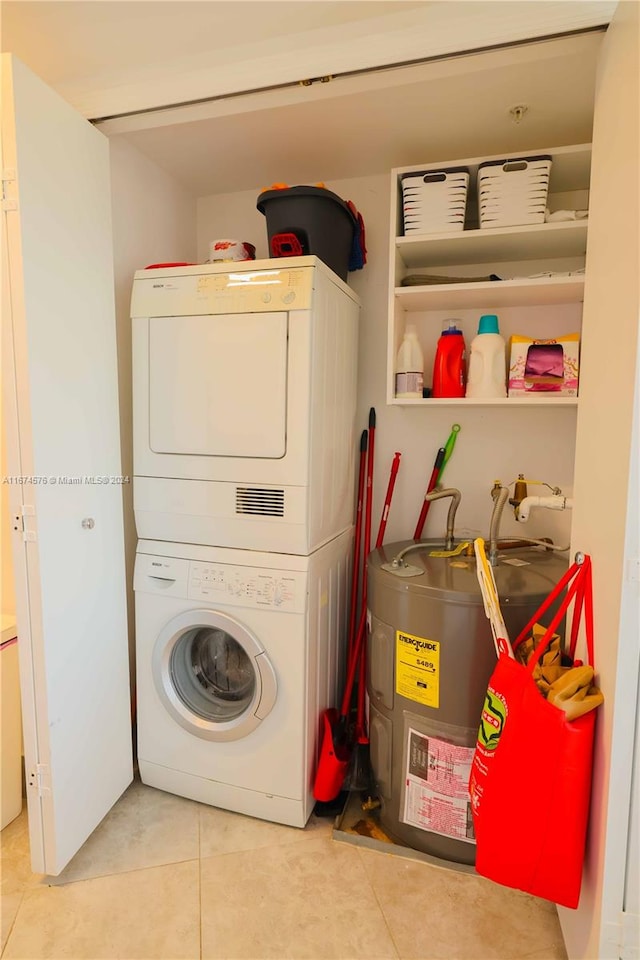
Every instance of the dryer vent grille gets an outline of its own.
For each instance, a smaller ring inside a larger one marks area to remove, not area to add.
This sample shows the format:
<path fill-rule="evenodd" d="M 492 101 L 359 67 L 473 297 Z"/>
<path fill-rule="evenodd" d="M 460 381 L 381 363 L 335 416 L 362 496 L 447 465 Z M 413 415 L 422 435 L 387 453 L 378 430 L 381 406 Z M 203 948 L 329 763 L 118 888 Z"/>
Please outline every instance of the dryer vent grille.
<path fill-rule="evenodd" d="M 236 492 L 236 514 L 243 514 L 284 517 L 284 489 L 273 489 L 249 487 L 237 487 Z"/>

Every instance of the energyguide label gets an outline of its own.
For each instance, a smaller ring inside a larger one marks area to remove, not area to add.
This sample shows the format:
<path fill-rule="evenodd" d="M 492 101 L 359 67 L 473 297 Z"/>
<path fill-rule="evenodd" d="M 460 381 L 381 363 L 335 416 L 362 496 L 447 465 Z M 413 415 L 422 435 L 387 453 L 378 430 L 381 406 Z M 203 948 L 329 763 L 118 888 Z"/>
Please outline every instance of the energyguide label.
<path fill-rule="evenodd" d="M 398 630 L 396 634 L 396 651 L 395 662 L 396 694 L 421 704 L 435 708 L 439 708 L 440 648 L 440 642 L 420 637 Z"/>

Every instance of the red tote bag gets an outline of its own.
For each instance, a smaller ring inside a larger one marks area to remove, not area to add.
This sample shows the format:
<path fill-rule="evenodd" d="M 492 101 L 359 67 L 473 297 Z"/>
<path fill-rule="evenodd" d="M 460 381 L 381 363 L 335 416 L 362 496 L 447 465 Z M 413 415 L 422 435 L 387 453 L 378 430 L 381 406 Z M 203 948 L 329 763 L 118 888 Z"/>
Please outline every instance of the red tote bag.
<path fill-rule="evenodd" d="M 526 666 L 501 653 L 488 687 L 472 766 L 469 785 L 476 840 L 476 872 L 494 881 L 574 909 L 579 901 L 590 796 L 595 709 L 574 720 L 567 720 L 565 712 L 546 700 L 531 675 L 571 602 L 575 600 L 569 655 L 573 661 L 581 616 L 584 611 L 588 661 L 593 667 L 593 620 L 591 562 L 589 557 L 573 564 L 514 643 L 514 649 L 525 639 L 536 621 L 567 588 L 557 612 Z"/>

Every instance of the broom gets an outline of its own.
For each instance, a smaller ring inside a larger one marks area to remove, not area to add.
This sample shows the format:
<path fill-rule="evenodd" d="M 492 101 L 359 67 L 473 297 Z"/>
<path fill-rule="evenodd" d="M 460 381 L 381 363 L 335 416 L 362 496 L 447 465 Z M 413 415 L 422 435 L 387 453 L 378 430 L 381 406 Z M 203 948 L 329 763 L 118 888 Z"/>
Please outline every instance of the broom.
<path fill-rule="evenodd" d="M 370 763 L 369 740 L 366 724 L 366 657 L 366 645 L 362 637 L 356 723 L 356 743 L 351 778 L 351 789 L 366 790 L 370 796 L 375 793 L 375 784 Z M 401 454 L 396 452 L 392 463 L 389 480 L 375 546 L 376 549 L 382 546 L 394 488 L 400 462 Z M 359 630 L 366 631 L 366 612 L 367 600 L 366 577 L 366 552 L 363 587 L 363 605 Z M 370 516 L 369 518 L 369 528 L 364 537 L 370 536 Z"/>
<path fill-rule="evenodd" d="M 366 571 L 368 555 L 370 551 L 373 490 L 373 477 L 376 416 L 373 406 L 369 413 L 365 514 L 364 518 L 361 610 L 356 637 L 355 647 L 358 651 L 357 671 L 358 675 L 357 704 L 354 747 L 350 769 L 347 779 L 350 789 L 363 789 L 368 780 L 368 740 L 364 726 L 364 720 L 366 672 L 366 629 L 367 583 Z"/>
<path fill-rule="evenodd" d="M 347 666 L 347 675 L 340 710 L 332 708 L 325 711 L 322 718 L 322 732 L 320 756 L 314 782 L 314 798 L 321 803 L 329 803 L 335 800 L 342 788 L 351 753 L 348 737 L 348 725 L 352 693 L 358 664 L 359 652 L 356 626 L 361 534 L 367 445 L 368 435 L 365 429 L 360 438 L 360 459 L 351 590 L 351 600 L 348 635 Z"/>

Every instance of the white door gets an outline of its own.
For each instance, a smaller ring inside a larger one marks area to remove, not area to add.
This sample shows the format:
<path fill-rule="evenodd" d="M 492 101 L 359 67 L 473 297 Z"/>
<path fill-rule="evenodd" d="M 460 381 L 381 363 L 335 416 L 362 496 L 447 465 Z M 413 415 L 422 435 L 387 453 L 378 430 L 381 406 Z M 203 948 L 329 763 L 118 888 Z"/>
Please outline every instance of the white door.
<path fill-rule="evenodd" d="M 632 775 L 640 659 L 638 645 L 639 618 L 637 573 L 638 513 L 637 467 L 630 458 L 638 456 L 637 439 L 633 442 L 634 388 L 639 374 L 636 365 L 639 322 L 638 264 L 640 260 L 638 217 L 639 206 L 640 123 L 638 39 L 640 32 L 638 3 L 619 3 L 602 45 L 596 85 L 588 240 L 580 369 L 580 396 L 577 425 L 572 547 L 592 554 L 594 574 L 595 655 L 598 678 L 605 700 L 597 721 L 589 835 L 579 910 L 558 910 L 569 957 L 624 958 L 638 955 L 638 927 L 635 923 L 635 954 L 629 936 L 637 904 L 625 903 L 625 871 L 633 869 L 627 858 L 632 802 Z"/>
<path fill-rule="evenodd" d="M 3 219 L 3 373 L 20 666 L 32 870 L 54 875 L 61 871 L 132 780 L 132 763 L 122 504 L 108 154 L 108 140 L 14 58 L 2 56 L 2 158 L 5 193 Z"/>

